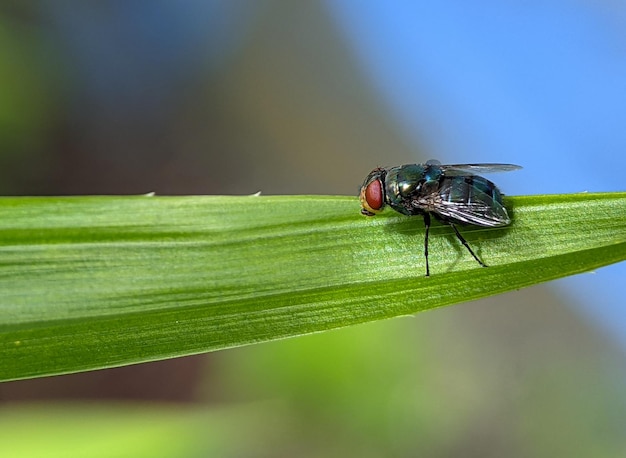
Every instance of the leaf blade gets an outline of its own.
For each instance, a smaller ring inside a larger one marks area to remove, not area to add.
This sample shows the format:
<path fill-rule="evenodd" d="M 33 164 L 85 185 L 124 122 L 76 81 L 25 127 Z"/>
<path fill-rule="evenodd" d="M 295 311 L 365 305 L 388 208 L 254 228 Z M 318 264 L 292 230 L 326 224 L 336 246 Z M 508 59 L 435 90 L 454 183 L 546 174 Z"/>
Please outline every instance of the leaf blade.
<path fill-rule="evenodd" d="M 197 353 L 324 330 L 421 311 L 515 289 L 626 260 L 626 193 L 531 196 L 506 199 L 513 210 L 513 225 L 503 229 L 465 228 L 462 233 L 491 267 L 484 270 L 462 249 L 447 226 L 433 226 L 431 233 L 431 278 L 423 277 L 422 222 L 388 212 L 371 219 L 359 216 L 357 199 L 345 197 L 308 196 L 242 197 L 156 197 L 0 198 L 0 380 L 6 380 L 81 371 Z"/>

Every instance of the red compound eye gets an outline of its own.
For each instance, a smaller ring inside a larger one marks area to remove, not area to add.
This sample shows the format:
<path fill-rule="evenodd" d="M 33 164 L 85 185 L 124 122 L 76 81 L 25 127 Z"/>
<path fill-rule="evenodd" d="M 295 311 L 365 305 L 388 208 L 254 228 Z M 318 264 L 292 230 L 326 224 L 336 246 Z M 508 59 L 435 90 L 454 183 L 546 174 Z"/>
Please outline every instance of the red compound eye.
<path fill-rule="evenodd" d="M 380 180 L 374 180 L 366 187 L 365 192 L 365 199 L 371 210 L 380 210 L 383 205 L 383 200 L 382 185 Z"/>
<path fill-rule="evenodd" d="M 384 195 L 381 179 L 374 179 L 361 188 L 360 196 L 360 200 L 362 207 L 361 214 L 368 216 L 372 216 L 384 207 Z"/>

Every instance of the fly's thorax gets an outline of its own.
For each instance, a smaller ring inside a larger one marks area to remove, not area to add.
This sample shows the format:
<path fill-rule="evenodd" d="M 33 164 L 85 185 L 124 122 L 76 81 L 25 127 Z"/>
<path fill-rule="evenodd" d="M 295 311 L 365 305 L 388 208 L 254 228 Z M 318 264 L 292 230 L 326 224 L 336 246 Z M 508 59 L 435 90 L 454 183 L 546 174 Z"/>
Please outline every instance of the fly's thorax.
<path fill-rule="evenodd" d="M 420 196 L 426 192 L 432 192 L 433 188 L 437 186 L 443 174 L 441 168 L 434 164 L 410 164 L 388 169 L 386 180 L 386 189 L 387 203 L 396 211 L 409 215 L 419 213 L 411 203 L 412 199 Z"/>

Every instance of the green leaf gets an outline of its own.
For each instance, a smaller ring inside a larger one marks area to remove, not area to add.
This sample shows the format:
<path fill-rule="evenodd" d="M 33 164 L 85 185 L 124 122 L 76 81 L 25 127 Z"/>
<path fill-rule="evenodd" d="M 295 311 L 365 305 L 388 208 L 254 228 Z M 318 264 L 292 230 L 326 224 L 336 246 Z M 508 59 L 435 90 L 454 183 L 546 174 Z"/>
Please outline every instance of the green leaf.
<path fill-rule="evenodd" d="M 626 260 L 626 193 L 513 197 L 506 200 L 514 222 L 503 229 L 460 228 L 470 245 L 490 267 L 482 269 L 456 239 L 450 227 L 435 223 L 431 229 L 430 246 L 431 277 L 426 279 L 423 252 L 424 227 L 421 218 L 406 217 L 389 210 L 371 219 L 360 216 L 358 200 L 352 197 L 311 196 L 181 197 L 114 197 L 0 198 L 0 381 L 104 368 L 191 354 L 309 333 L 407 314 L 496 294 Z"/>

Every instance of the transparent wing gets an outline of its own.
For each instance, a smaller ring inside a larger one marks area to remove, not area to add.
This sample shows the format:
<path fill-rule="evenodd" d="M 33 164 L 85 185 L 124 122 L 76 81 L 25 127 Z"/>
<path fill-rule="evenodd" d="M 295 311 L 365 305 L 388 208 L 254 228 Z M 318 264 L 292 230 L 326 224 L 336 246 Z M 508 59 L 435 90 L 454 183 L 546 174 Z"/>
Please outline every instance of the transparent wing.
<path fill-rule="evenodd" d="M 488 202 L 475 202 L 463 204 L 441 200 L 435 204 L 436 209 L 435 212 L 444 218 L 466 224 L 471 224 L 486 227 L 495 227 L 510 225 L 510 218 L 505 207 L 499 203 L 492 200 Z"/>
<path fill-rule="evenodd" d="M 518 170 L 522 168 L 521 166 L 512 164 L 488 163 L 479 163 L 475 164 L 453 164 L 439 165 L 447 176 L 464 174 L 468 172 L 475 174 L 503 172 Z"/>
<path fill-rule="evenodd" d="M 497 227 L 509 225 L 511 221 L 507 211 L 503 204 L 489 195 L 474 188 L 470 199 L 456 200 L 446 198 L 440 189 L 432 193 L 416 198 L 412 203 L 413 206 L 422 210 L 431 212 L 437 215 L 442 219 L 465 224 L 471 224 L 486 227 Z"/>

